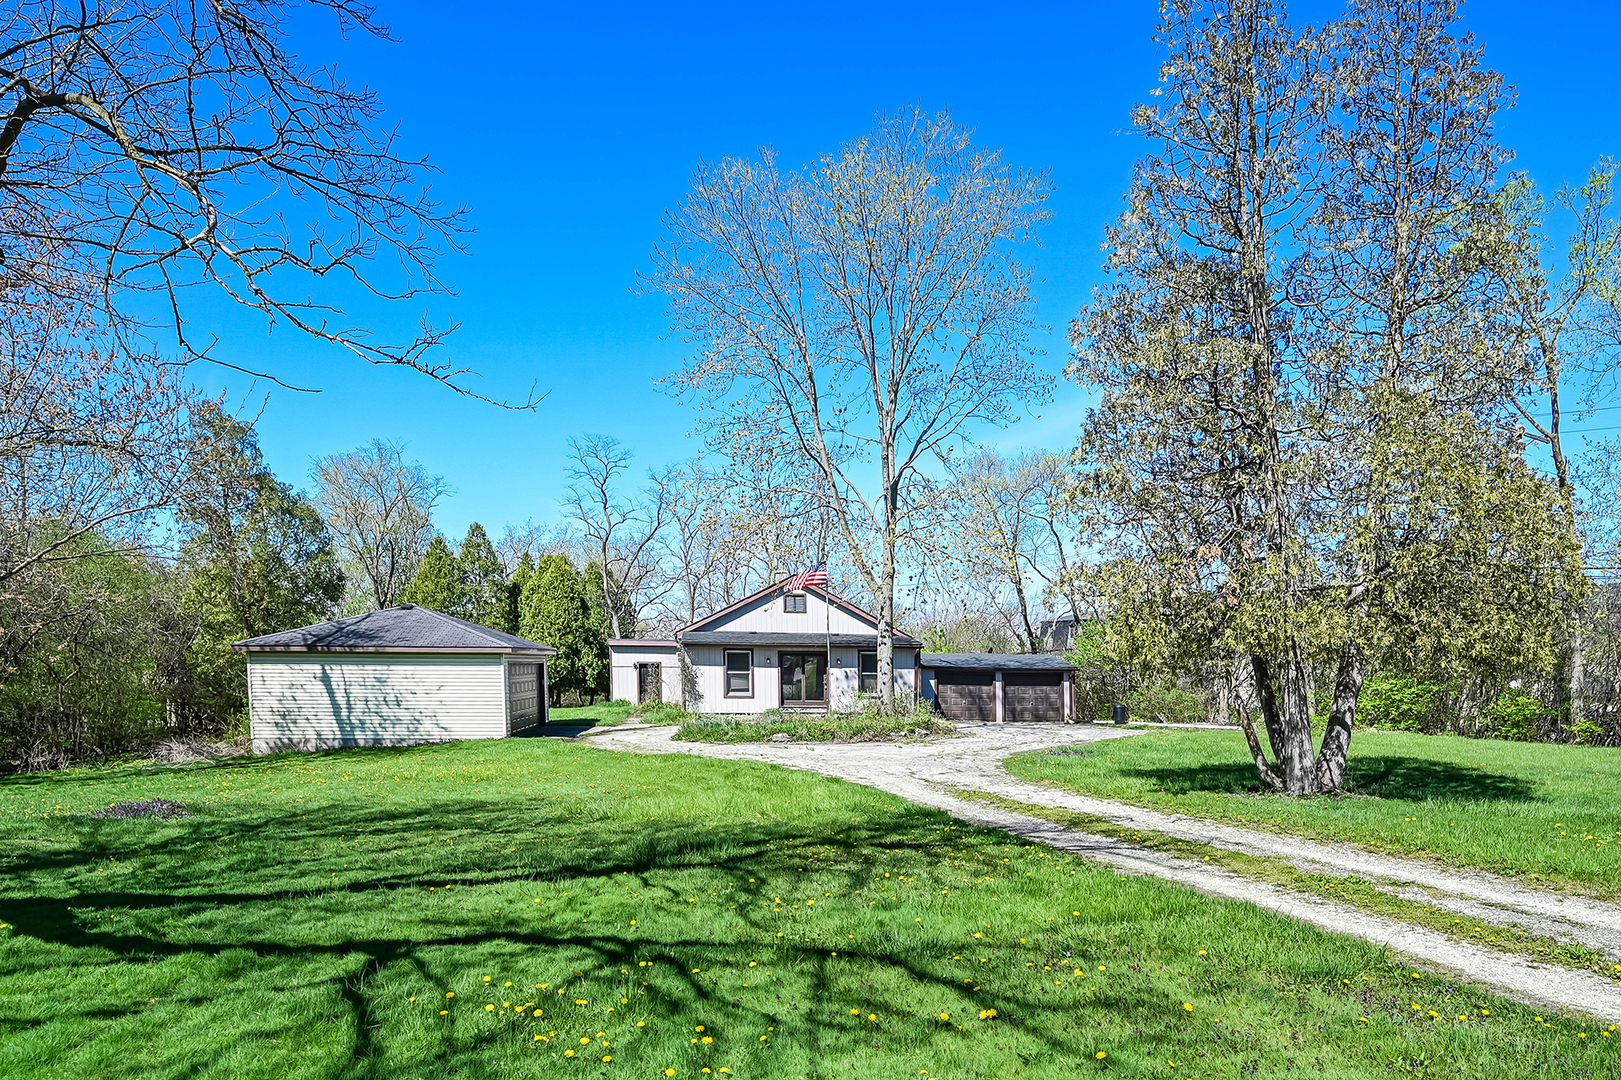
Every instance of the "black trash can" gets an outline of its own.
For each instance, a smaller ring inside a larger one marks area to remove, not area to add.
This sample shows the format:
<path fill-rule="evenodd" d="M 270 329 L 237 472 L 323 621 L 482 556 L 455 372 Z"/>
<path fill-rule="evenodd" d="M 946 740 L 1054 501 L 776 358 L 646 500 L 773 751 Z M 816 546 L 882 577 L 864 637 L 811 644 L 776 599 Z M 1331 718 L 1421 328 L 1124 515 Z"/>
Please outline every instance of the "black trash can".
<path fill-rule="evenodd" d="M 1123 704 L 1116 703 L 1113 707 L 1112 713 L 1114 725 L 1123 725 L 1127 724 L 1127 707 Z"/>

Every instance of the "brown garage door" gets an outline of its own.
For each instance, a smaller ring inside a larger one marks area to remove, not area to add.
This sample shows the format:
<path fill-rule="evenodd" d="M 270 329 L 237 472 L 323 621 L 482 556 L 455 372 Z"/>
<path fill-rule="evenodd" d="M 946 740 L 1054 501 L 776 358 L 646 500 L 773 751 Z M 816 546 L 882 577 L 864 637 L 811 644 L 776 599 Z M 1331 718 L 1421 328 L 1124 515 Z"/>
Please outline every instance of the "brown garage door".
<path fill-rule="evenodd" d="M 935 677 L 937 704 L 947 719 L 975 722 L 993 722 L 995 718 L 995 696 L 994 673 L 989 671 L 937 669 Z"/>
<path fill-rule="evenodd" d="M 1063 673 L 1059 671 L 1005 671 L 1003 675 L 1004 709 L 1006 721 L 1060 722 L 1063 718 Z"/>

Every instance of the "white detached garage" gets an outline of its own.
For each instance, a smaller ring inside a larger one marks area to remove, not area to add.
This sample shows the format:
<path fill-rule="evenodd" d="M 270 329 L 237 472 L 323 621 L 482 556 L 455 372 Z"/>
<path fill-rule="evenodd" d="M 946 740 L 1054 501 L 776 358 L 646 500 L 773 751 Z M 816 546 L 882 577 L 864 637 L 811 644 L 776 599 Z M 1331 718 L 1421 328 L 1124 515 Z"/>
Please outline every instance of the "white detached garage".
<path fill-rule="evenodd" d="M 415 605 L 405 604 L 362 615 L 240 641 L 233 646 L 246 654 L 251 735 L 254 752 L 404 745 L 482 738 L 501 738 L 547 720 L 546 662 L 553 648 Z"/>

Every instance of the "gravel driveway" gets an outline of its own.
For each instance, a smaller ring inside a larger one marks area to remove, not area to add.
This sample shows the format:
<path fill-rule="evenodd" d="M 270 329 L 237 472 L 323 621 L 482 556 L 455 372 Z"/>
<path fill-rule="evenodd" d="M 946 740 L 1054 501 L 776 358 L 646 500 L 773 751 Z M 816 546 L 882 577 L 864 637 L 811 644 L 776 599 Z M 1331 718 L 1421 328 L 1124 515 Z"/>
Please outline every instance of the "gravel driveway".
<path fill-rule="evenodd" d="M 1468 918 L 1520 926 L 1532 932 L 1581 942 L 1621 963 L 1621 906 L 1529 888 L 1493 875 L 1222 824 L 1072 794 L 1014 779 L 1000 763 L 1020 751 L 1133 736 L 1141 730 L 1087 725 L 958 725 L 966 737 L 915 743 L 809 744 L 708 744 L 671 741 L 675 728 L 608 728 L 583 740 L 599 747 L 646 753 L 681 753 L 766 762 L 847 779 L 946 811 L 968 823 L 995 828 L 1109 864 L 1123 872 L 1147 874 L 1175 881 L 1211 895 L 1248 902 L 1334 932 L 1361 937 L 1452 972 L 1521 1002 L 1621 1021 L 1621 982 L 1489 949 L 1331 900 L 1297 893 L 1214 867 L 951 796 L 948 787 L 976 790 L 1032 804 L 1067 809 L 1183 839 L 1253 855 L 1279 857 L 1304 870 L 1357 876 L 1386 884 L 1389 891 L 1457 911 Z"/>

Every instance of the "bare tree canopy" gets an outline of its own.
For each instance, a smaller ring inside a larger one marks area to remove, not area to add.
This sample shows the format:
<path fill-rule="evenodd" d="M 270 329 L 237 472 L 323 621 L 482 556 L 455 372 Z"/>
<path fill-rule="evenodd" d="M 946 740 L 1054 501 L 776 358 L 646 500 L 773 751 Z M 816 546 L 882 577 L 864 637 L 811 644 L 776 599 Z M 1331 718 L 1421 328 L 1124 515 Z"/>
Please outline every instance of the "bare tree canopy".
<path fill-rule="evenodd" d="M 380 440 L 350 453 L 332 455 L 316 462 L 312 472 L 317 489 L 316 501 L 345 558 L 344 569 L 356 591 L 345 606 L 360 605 L 360 611 L 379 609 L 395 604 L 400 593 L 413 578 L 434 532 L 431 519 L 434 504 L 450 490 L 442 478 L 429 475 L 420 464 L 406 460 L 401 445 Z"/>
<path fill-rule="evenodd" d="M 466 394 L 465 370 L 435 359 L 432 350 L 447 332 L 425 322 L 412 341 L 381 343 L 337 307 L 338 291 L 402 300 L 440 291 L 435 258 L 464 231 L 463 210 L 444 211 L 429 195 L 426 159 L 402 150 L 373 90 L 350 88 L 332 68 L 309 65 L 289 50 L 288 27 L 311 7 L 328 11 L 341 31 L 388 37 L 370 5 L 354 0 L 249 0 L 233 4 L 176 0 L 23 0 L 0 17 L 0 288 L 51 297 L 70 308 L 89 302 L 129 352 L 144 352 L 160 330 L 172 335 L 183 359 L 229 364 L 189 328 L 188 295 L 203 286 L 373 363 L 412 367 Z M 310 295 L 322 282 L 331 283 L 325 299 Z"/>
<path fill-rule="evenodd" d="M 770 150 L 753 161 L 729 159 L 699 167 L 692 192 L 666 221 L 670 236 L 656 249 L 650 284 L 670 295 L 673 319 L 696 352 L 672 388 L 703 409 L 713 448 L 748 471 L 787 462 L 794 490 L 829 507 L 846 556 L 878 608 L 879 689 L 886 702 L 892 694 L 896 569 L 899 550 L 932 524 L 928 467 L 951 454 L 979 426 L 1010 422 L 1021 402 L 1047 395 L 1052 381 L 1029 361 L 1032 303 L 1027 273 L 1012 252 L 1046 216 L 1047 177 L 1005 167 L 997 152 L 976 148 L 944 113 L 931 116 L 913 108 L 880 119 L 873 131 L 800 172 L 782 172 Z"/>

